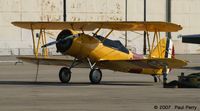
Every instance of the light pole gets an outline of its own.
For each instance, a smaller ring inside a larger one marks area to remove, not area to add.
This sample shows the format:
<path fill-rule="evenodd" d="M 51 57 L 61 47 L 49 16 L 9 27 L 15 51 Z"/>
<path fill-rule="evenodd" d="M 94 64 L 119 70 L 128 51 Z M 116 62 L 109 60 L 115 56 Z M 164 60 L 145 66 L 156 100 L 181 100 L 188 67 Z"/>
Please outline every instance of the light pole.
<path fill-rule="evenodd" d="M 63 0 L 63 21 L 66 21 L 66 0 Z"/>
<path fill-rule="evenodd" d="M 125 0 L 125 20 L 127 23 L 127 0 Z M 125 47 L 127 47 L 127 31 L 125 31 Z"/>
<path fill-rule="evenodd" d="M 171 22 L 171 0 L 166 0 L 166 20 L 167 22 Z M 169 32 L 167 32 L 166 35 L 168 38 L 171 38 L 171 33 Z"/>
<path fill-rule="evenodd" d="M 144 41 L 143 46 L 143 54 L 146 55 L 146 32 L 144 30 L 144 39 L 143 43 Z M 146 0 L 144 0 L 144 22 L 146 22 Z"/>

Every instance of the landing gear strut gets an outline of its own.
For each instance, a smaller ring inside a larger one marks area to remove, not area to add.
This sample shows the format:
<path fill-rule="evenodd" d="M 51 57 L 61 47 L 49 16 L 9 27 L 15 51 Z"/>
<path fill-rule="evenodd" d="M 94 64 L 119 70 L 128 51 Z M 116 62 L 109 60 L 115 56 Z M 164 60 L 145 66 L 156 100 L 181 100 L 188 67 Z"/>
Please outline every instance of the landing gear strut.
<path fill-rule="evenodd" d="M 72 63 L 70 67 L 69 68 L 65 67 L 62 67 L 59 72 L 59 78 L 62 83 L 69 83 L 69 82 L 71 78 L 71 68 L 75 67 L 77 65 L 81 63 L 79 62 L 77 62 L 79 61 L 75 58 Z M 75 65 L 75 63 L 76 63 L 76 64 Z"/>
<path fill-rule="evenodd" d="M 102 73 L 100 69 L 96 68 L 95 67 L 96 63 L 93 63 L 93 65 L 88 57 L 87 59 L 90 66 L 91 72 L 90 70 L 89 78 L 91 83 L 94 84 L 99 84 L 101 81 L 102 77 Z"/>
<path fill-rule="evenodd" d="M 154 81 L 155 83 L 158 82 L 156 75 L 153 75 Z"/>
<path fill-rule="evenodd" d="M 59 78 L 62 83 L 69 83 L 69 82 L 71 78 L 71 68 L 76 67 L 74 66 L 81 64 L 79 63 L 83 63 L 82 62 L 75 58 L 72 63 L 70 67 L 69 68 L 65 67 L 61 68 L 59 72 Z M 90 82 L 93 84 L 99 84 L 101 81 L 102 77 L 102 73 L 100 69 L 96 68 L 95 67 L 96 63 L 93 63 L 93 65 L 89 58 L 87 58 L 87 60 L 89 64 L 91 70 L 89 76 Z"/>
<path fill-rule="evenodd" d="M 160 75 L 152 75 L 154 79 L 155 84 L 157 82 L 161 82 L 163 80 L 160 79 Z"/>

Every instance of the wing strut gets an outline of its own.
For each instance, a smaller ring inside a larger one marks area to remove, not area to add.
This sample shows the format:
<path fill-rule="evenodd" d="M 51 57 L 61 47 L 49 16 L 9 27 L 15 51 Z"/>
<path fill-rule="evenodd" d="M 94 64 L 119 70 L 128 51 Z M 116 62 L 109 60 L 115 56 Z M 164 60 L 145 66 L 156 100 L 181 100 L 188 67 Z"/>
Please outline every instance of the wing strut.
<path fill-rule="evenodd" d="M 35 37 L 33 28 L 31 29 L 33 44 L 33 51 L 36 58 L 40 55 L 44 56 L 45 57 L 49 56 L 48 55 L 48 48 L 44 47 L 46 48 L 43 48 L 41 53 L 39 53 L 39 49 L 41 44 L 44 45 L 47 43 L 47 37 L 46 39 L 45 29 L 40 29 L 39 36 L 37 42 L 36 41 L 36 37 Z"/>
<path fill-rule="evenodd" d="M 149 55 L 151 50 L 150 45 L 150 39 L 148 31 L 146 31 L 147 38 L 148 42 L 148 47 Z"/>
<path fill-rule="evenodd" d="M 100 27 L 94 34 L 95 37 L 101 29 Z"/>
<path fill-rule="evenodd" d="M 104 42 L 107 38 L 113 31 L 113 28 L 104 38 L 102 42 Z"/>
<path fill-rule="evenodd" d="M 158 52 L 158 55 L 160 59 L 161 57 L 163 52 L 161 50 L 161 44 L 159 44 L 160 39 L 161 41 L 160 33 L 161 32 L 159 32 L 156 30 L 155 30 L 153 38 L 152 44 L 150 45 L 149 35 L 147 31 L 148 46 L 149 47 L 148 51 L 149 49 L 149 57 L 151 58 L 152 57 L 152 53 L 155 47 L 156 47 L 155 42 L 156 42 L 158 49 L 157 48 Z"/>
<path fill-rule="evenodd" d="M 46 38 L 45 29 L 40 29 L 40 32 L 39 37 L 37 43 L 36 42 L 36 38 L 34 34 L 34 30 L 33 29 L 31 24 L 31 29 L 33 44 L 33 51 L 36 58 L 38 58 L 39 54 L 39 48 L 42 41 L 42 45 L 45 45 L 47 41 Z M 48 55 L 48 50 L 46 47 L 42 49 L 42 54 L 41 55 L 45 57 L 49 56 Z M 35 82 L 37 82 L 39 70 L 39 59 L 37 62 L 37 69 L 35 77 Z"/>
<path fill-rule="evenodd" d="M 31 26 L 31 30 L 33 43 L 33 50 L 35 57 L 37 54 L 36 49 L 36 45 L 34 44 L 36 44 L 35 40 L 34 31 L 32 27 L 32 24 Z"/>

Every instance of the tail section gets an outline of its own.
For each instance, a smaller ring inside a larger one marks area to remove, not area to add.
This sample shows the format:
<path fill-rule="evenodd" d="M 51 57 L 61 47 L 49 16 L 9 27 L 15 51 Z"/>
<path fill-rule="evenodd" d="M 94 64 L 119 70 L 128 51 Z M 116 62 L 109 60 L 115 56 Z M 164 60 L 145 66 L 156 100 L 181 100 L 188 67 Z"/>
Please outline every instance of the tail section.
<path fill-rule="evenodd" d="M 167 38 L 162 38 L 164 39 L 161 39 L 155 48 L 151 51 L 150 58 L 173 58 L 175 57 L 175 53 L 173 43 L 171 39 Z M 163 73 L 163 69 L 159 69 L 161 70 L 156 71 L 155 70 L 156 74 L 161 74 Z M 170 69 L 168 69 L 167 68 L 166 73 L 168 73 L 172 70 Z"/>
<path fill-rule="evenodd" d="M 168 68 L 162 65 L 168 64 L 168 66 L 171 64 L 179 66 L 179 67 L 184 66 L 187 64 L 186 62 L 181 60 L 176 59 L 170 59 L 170 58 L 174 58 L 174 47 L 172 42 L 173 41 L 167 38 L 164 38 L 160 40 L 155 48 L 151 51 L 150 52 L 148 61 L 149 60 L 153 60 L 153 59 L 158 62 L 147 62 L 147 64 L 149 64 L 157 66 L 161 65 L 163 67 L 159 69 L 145 68 L 144 67 L 141 73 L 146 74 L 150 74 L 154 76 L 157 75 L 163 75 L 163 79 L 167 80 L 166 79 L 166 74 L 168 74 L 170 70 L 171 69 L 166 69 L 164 68 Z M 173 62 L 175 60 L 175 61 L 177 60 L 177 63 Z M 159 60 L 164 60 L 162 61 Z M 175 68 L 177 67 L 172 67 Z M 154 64 L 151 64 L 152 63 Z"/>
<path fill-rule="evenodd" d="M 162 38 L 164 39 L 161 39 L 155 48 L 151 51 L 150 56 L 152 58 L 174 58 L 174 47 L 171 39 L 167 38 Z"/>

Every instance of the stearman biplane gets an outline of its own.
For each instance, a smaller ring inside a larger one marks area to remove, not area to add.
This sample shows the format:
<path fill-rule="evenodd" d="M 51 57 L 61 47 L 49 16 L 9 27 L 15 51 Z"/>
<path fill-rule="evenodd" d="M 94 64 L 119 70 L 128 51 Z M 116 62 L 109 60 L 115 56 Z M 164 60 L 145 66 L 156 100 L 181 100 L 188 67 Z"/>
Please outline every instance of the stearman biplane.
<path fill-rule="evenodd" d="M 69 83 L 71 76 L 71 69 L 75 67 L 87 67 L 91 69 L 89 76 L 91 83 L 96 84 L 100 83 L 102 77 L 102 73 L 100 69 L 109 69 L 115 71 L 125 72 L 130 73 L 135 73 L 146 74 L 154 76 L 154 80 L 157 80 L 156 75 L 163 75 L 163 83 L 166 84 L 167 78 L 167 74 L 171 68 L 178 68 L 186 65 L 187 63 L 185 61 L 174 58 L 174 48 L 171 40 L 165 37 L 161 38 L 160 36 L 160 32 L 175 32 L 181 30 L 182 28 L 181 26 L 176 24 L 163 22 L 12 22 L 12 24 L 18 27 L 32 30 L 33 47 L 35 56 L 21 56 L 16 58 L 21 60 L 37 64 L 55 65 L 66 66 L 61 68 L 59 72 L 59 78 L 62 83 Z M 121 42 L 117 40 L 113 40 L 109 39 L 110 34 L 115 30 L 118 31 L 139 31 L 154 32 L 152 43 L 150 39 L 149 34 L 147 34 L 148 52 L 149 54 L 146 56 L 142 56 L 138 54 L 132 52 L 127 49 Z M 75 58 L 73 60 L 61 59 L 55 58 L 48 56 L 48 46 L 56 44 L 57 51 L 64 55 L 69 55 Z M 48 30 L 62 30 L 58 35 L 56 41 L 46 43 L 46 38 L 45 31 Z M 101 29 L 110 29 L 109 33 L 105 36 L 102 36 L 98 34 Z M 36 38 L 34 35 L 34 30 L 40 30 L 40 36 L 36 43 Z M 86 34 L 85 31 L 95 31 L 92 35 Z M 40 56 L 39 53 L 40 45 L 42 45 L 43 51 Z"/>

